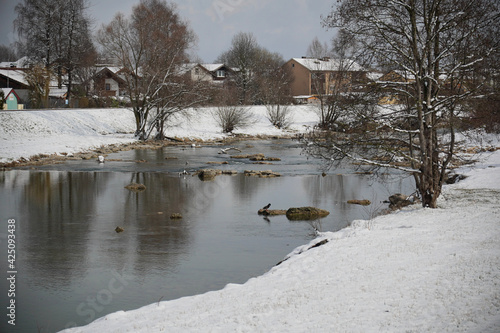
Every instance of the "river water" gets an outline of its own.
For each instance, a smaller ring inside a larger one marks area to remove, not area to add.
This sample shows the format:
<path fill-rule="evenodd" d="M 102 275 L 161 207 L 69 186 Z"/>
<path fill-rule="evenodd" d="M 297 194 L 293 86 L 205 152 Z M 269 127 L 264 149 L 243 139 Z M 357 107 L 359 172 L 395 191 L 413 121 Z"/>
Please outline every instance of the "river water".
<path fill-rule="evenodd" d="M 0 328 L 1 332 L 53 332 L 67 327 L 84 325 L 97 318 L 119 310 L 129 310 L 153 303 L 223 288 L 228 283 L 241 283 L 266 272 L 296 247 L 306 243 L 315 237 L 314 228 L 324 231 L 335 231 L 345 227 L 353 220 L 370 218 L 386 205 L 380 203 L 393 193 L 400 192 L 410 194 L 414 186 L 412 180 L 398 175 L 386 175 L 382 178 L 358 174 L 350 167 L 329 171 L 322 177 L 321 161 L 302 155 L 300 146 L 289 140 L 239 142 L 234 145 L 245 154 L 262 153 L 282 160 L 269 165 L 256 165 L 247 159 L 233 159 L 227 154 L 219 154 L 222 146 L 186 147 L 168 147 L 156 150 L 134 150 L 109 155 L 105 164 L 99 164 L 94 161 L 73 161 L 31 169 L 27 168 L 0 172 L 0 247 L 3 254 L 2 271 L 7 272 L 7 221 L 15 219 L 16 251 L 16 327 L 8 325 L 4 315 Z M 306 222 L 288 221 L 284 215 L 265 219 L 256 211 L 269 203 L 276 209 L 305 206 L 314 206 L 331 211 L 329 216 L 320 220 Z M 222 175 L 210 182 L 203 182 L 193 175 L 179 175 L 182 171 L 192 172 L 204 166 L 239 171 L 235 176 Z M 248 169 L 281 172 L 282 178 L 261 178 L 244 176 L 242 172 Z M 7 299 L 8 282 L 5 278 L 0 281 L 2 308 L 6 308 L 11 298 Z M 136 193 L 123 188 L 133 181 L 147 186 L 145 191 Z M 374 203 L 367 207 L 346 204 L 349 199 L 369 199 Z M 182 213 L 182 220 L 170 220 L 171 213 Z M 206 165 L 208 161 L 219 162 L 228 161 L 227 165 Z M 114 232 L 117 225 L 125 230 L 120 233 Z"/>

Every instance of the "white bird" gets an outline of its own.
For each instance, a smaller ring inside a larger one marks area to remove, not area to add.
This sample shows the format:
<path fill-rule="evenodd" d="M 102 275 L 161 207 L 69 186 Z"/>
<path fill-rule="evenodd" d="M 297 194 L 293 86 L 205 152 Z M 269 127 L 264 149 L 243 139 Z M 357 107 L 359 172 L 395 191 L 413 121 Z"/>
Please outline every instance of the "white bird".
<path fill-rule="evenodd" d="M 104 156 L 100 155 L 98 157 L 98 162 L 100 163 L 104 163 Z"/>

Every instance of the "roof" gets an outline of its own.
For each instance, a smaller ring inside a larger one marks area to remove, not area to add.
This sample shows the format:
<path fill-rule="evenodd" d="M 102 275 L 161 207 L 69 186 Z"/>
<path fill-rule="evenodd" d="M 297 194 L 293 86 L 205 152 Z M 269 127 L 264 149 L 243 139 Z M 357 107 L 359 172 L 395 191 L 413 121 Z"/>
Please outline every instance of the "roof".
<path fill-rule="evenodd" d="M 0 88 L 3 92 L 5 98 L 7 98 L 7 97 L 11 92 L 14 89 L 12 88 Z"/>
<path fill-rule="evenodd" d="M 7 68 L 28 68 L 29 66 L 29 60 L 27 56 L 21 58 L 16 61 L 4 62 L 0 62 L 0 67 Z"/>
<path fill-rule="evenodd" d="M 211 72 L 212 72 L 216 71 L 225 66 L 224 64 L 199 64 L 207 70 Z"/>
<path fill-rule="evenodd" d="M 381 78 L 384 74 L 383 73 L 375 72 L 368 72 L 367 75 L 368 79 L 370 79 L 372 81 L 376 81 Z"/>
<path fill-rule="evenodd" d="M 7 98 L 11 93 L 15 95 L 18 100 L 19 100 L 19 97 L 13 88 L 1 88 L 1 91 L 2 89 L 4 95 L 4 99 L 8 99 Z"/>
<path fill-rule="evenodd" d="M 29 84 L 25 78 L 25 71 L 17 69 L 0 69 L 0 75 L 4 76 L 8 78 L 26 86 L 30 85 Z"/>
<path fill-rule="evenodd" d="M 98 70 L 93 76 L 92 78 L 98 77 L 102 75 L 106 71 L 111 77 L 112 78 L 119 83 L 125 83 L 126 79 L 119 73 L 122 69 L 123 68 L 115 67 L 111 67 L 108 66 L 104 67 L 97 68 Z"/>
<path fill-rule="evenodd" d="M 365 71 L 363 67 L 351 60 L 347 59 L 341 61 L 337 59 L 327 58 L 318 59 L 316 58 L 293 58 L 293 60 L 297 62 L 306 68 L 311 71 L 338 71 L 343 68 L 349 71 Z"/>

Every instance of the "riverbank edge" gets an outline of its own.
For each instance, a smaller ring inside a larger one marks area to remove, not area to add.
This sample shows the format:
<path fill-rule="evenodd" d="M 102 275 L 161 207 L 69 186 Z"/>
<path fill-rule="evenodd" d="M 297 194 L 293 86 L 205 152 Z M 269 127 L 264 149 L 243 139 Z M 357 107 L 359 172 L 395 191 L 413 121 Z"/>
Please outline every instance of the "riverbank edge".
<path fill-rule="evenodd" d="M 119 143 L 104 145 L 87 149 L 73 154 L 64 153 L 44 154 L 39 154 L 27 157 L 22 157 L 17 160 L 3 163 L 0 163 L 0 170 L 3 171 L 23 167 L 32 167 L 55 164 L 59 164 L 69 160 L 89 160 L 96 159 L 101 155 L 105 157 L 113 153 L 124 151 L 128 151 L 136 149 L 160 149 L 166 147 L 178 146 L 207 145 L 223 145 L 241 141 L 264 140 L 293 139 L 297 138 L 295 134 L 274 135 L 249 135 L 237 134 L 227 137 L 207 140 L 188 138 L 174 138 L 163 140 L 156 140 L 152 139 L 144 141 L 138 140 L 127 143 Z"/>

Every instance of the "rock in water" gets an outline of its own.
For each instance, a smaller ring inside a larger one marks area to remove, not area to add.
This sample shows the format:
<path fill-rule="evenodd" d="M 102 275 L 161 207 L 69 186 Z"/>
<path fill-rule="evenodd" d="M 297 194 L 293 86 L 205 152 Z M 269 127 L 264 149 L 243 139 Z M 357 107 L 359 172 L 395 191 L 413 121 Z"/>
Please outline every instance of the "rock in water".
<path fill-rule="evenodd" d="M 282 215 L 286 215 L 287 210 L 269 209 L 261 209 L 258 211 L 258 215 L 273 216 Z"/>
<path fill-rule="evenodd" d="M 371 205 L 371 202 L 372 201 L 364 199 L 366 200 L 348 200 L 347 203 L 350 204 L 355 204 L 365 206 Z"/>
<path fill-rule="evenodd" d="M 394 210 L 398 209 L 411 205 L 412 203 L 409 199 L 408 201 L 408 196 L 399 193 L 397 194 L 391 195 L 389 198 L 390 205 L 389 206 L 390 209 Z"/>
<path fill-rule="evenodd" d="M 289 220 L 312 220 L 324 217 L 330 214 L 328 211 L 320 209 L 313 207 L 302 207 L 300 208 L 291 208 L 287 210 L 286 215 Z"/>
<path fill-rule="evenodd" d="M 146 186 L 143 184 L 132 183 L 124 187 L 127 189 L 134 192 L 141 192 L 145 190 L 146 190 Z"/>
<path fill-rule="evenodd" d="M 222 173 L 223 172 L 218 170 L 212 169 L 203 169 L 199 171 L 198 176 L 200 180 L 205 181 L 209 181 L 214 180 L 217 175 Z"/>

